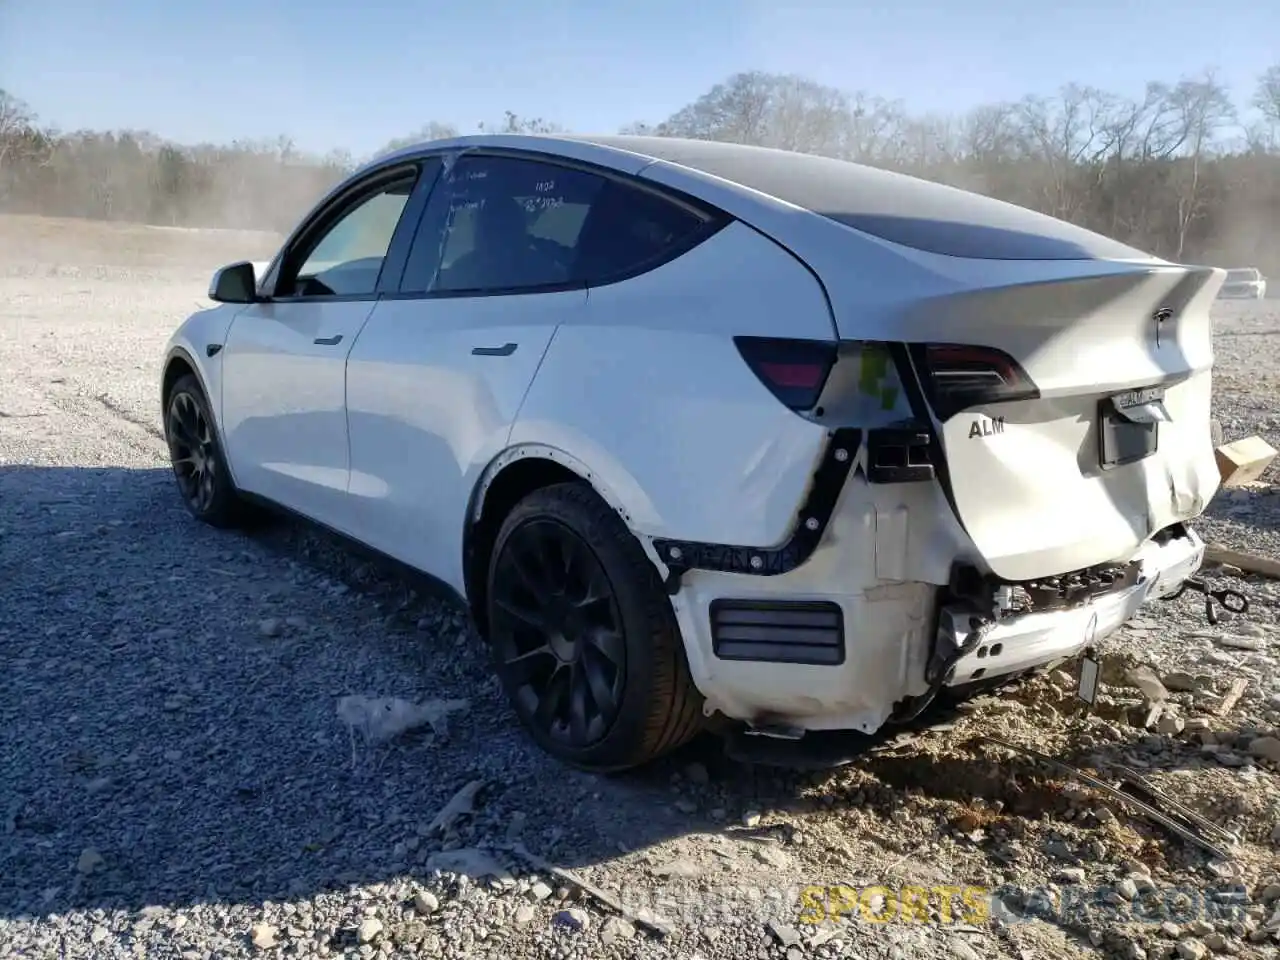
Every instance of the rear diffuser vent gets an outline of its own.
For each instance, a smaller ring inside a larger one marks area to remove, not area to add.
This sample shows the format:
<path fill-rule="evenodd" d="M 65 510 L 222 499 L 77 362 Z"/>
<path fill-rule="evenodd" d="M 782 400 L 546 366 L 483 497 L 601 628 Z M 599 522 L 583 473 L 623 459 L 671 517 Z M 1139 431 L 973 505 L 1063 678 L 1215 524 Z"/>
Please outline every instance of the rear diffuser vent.
<path fill-rule="evenodd" d="M 820 665 L 838 665 L 844 663 L 845 651 L 842 611 L 837 603 L 826 601 L 715 600 L 711 605 L 710 614 L 713 651 L 718 658 L 728 660 Z"/>

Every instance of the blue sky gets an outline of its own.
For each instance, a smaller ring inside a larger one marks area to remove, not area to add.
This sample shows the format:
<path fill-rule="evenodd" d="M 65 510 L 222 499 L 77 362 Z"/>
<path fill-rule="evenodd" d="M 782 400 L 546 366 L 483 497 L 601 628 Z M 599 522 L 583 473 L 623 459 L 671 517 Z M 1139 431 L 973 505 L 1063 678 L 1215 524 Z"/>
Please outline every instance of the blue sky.
<path fill-rule="evenodd" d="M 1258 74 L 1280 58 L 1280 2 L 1263 0 L 1216 5 L 1200 0 L 812 0 L 770 3 L 765 0 L 546 0 L 537 4 L 508 0 L 0 0 L 0 85 L 28 102 L 45 121 L 63 128 L 146 128 L 183 143 L 290 135 L 304 150 L 347 148 L 361 155 L 434 119 L 472 130 L 479 121 L 497 122 L 505 109 L 545 118 L 582 132 L 608 132 L 635 120 L 659 121 L 735 71 L 750 69 L 800 73 L 827 84 L 902 100 L 916 111 L 961 111 L 979 103 L 1053 91 L 1071 80 L 1137 96 L 1148 79 L 1170 80 L 1215 67 L 1241 103 L 1249 98 Z"/>

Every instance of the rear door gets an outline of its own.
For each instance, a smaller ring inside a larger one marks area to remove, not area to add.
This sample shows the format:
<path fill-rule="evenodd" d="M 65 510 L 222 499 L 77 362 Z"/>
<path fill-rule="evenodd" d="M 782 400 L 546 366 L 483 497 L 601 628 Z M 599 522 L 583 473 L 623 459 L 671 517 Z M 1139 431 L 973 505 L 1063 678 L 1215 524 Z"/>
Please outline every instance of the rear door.
<path fill-rule="evenodd" d="M 267 278 L 265 299 L 238 312 L 221 355 L 224 373 L 221 422 L 228 454 L 240 487 L 349 533 L 346 514 L 349 464 L 345 392 L 346 359 L 375 304 L 380 270 L 419 174 L 416 165 L 376 174 L 332 200 L 286 249 L 276 276 Z"/>
<path fill-rule="evenodd" d="M 351 440 L 351 497 L 363 539 L 378 549 L 461 588 L 462 531 L 470 495 L 480 470 L 505 447 L 511 426 L 558 324 L 585 309 L 588 290 L 576 270 L 578 235 L 601 184 L 597 176 L 528 159 L 471 152 L 456 159 L 431 194 L 396 293 L 387 295 L 377 306 L 350 355 L 347 374 L 347 406 Z"/>

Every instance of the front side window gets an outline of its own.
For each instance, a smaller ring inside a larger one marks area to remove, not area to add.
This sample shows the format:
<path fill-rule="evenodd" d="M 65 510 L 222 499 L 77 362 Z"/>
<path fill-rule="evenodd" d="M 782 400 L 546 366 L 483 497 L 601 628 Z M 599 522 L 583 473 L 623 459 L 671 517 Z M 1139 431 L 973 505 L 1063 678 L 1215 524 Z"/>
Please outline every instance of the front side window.
<path fill-rule="evenodd" d="M 394 233 L 414 185 L 413 177 L 406 177 L 359 200 L 318 236 L 306 243 L 307 251 L 293 278 L 283 274 L 277 296 L 371 296 L 375 293 L 379 275 Z M 299 258 L 295 255 L 289 259 L 296 264 Z"/>
<path fill-rule="evenodd" d="M 402 293 L 450 293 L 530 290 L 603 282 L 655 259 L 705 224 L 705 218 L 654 194 L 590 172 L 522 158 L 494 156 L 462 156 L 433 190 L 405 269 Z"/>

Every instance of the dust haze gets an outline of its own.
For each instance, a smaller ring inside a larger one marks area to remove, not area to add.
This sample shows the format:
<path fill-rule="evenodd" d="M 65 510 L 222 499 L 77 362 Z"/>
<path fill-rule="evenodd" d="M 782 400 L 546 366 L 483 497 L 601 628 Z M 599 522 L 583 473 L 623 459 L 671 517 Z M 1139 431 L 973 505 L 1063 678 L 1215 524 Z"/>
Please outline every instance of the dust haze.
<path fill-rule="evenodd" d="M 728 77 L 667 118 L 630 123 L 622 131 L 725 140 L 797 150 L 863 162 L 971 189 L 1069 220 L 1174 261 L 1257 267 L 1267 276 L 1280 276 L 1280 243 L 1273 225 L 1280 220 L 1280 70 L 1280 63 L 1259 77 L 1251 97 L 1234 99 L 1213 72 L 1154 80 L 1137 96 L 1105 91 L 1084 83 L 1065 86 L 1057 95 L 976 106 L 962 116 L 923 115 L 866 91 L 842 91 L 796 75 L 745 72 Z M 0 214 L 11 214 L 0 227 L 0 255 L 9 260 L 57 261 L 76 253 L 156 264 L 175 257 L 209 266 L 231 257 L 265 259 L 287 230 L 330 187 L 366 159 L 338 149 L 323 157 L 300 152 L 286 136 L 270 142 L 191 145 L 170 144 L 145 131 L 56 131 L 44 124 L 15 91 L 0 90 Z M 412 117 L 404 135 L 378 151 L 459 132 L 448 125 Z M 556 122 L 507 113 L 500 123 L 478 129 L 524 132 L 556 131 Z M 110 228 L 111 223 L 211 230 L 200 236 Z M 99 221 L 76 237 L 66 219 Z M 31 218 L 62 218 L 61 227 Z"/>

